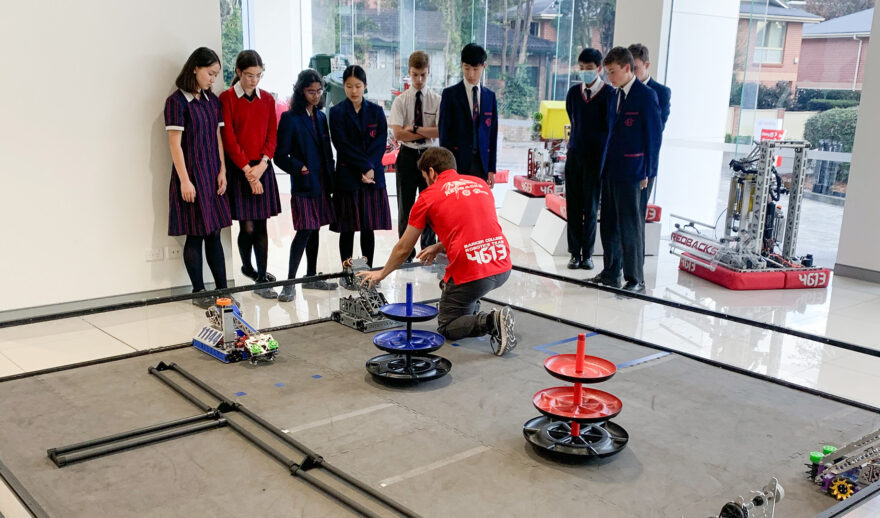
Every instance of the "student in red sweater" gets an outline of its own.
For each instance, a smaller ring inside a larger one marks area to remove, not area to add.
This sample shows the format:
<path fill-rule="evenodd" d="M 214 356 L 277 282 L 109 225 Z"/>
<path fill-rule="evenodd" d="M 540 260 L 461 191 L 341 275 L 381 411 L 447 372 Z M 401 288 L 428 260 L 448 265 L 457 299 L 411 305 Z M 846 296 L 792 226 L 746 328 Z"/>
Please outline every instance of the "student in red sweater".
<path fill-rule="evenodd" d="M 244 50 L 236 58 L 235 75 L 231 87 L 220 95 L 225 124 L 222 133 L 228 171 L 229 190 L 228 195 L 232 218 L 239 221 L 238 245 L 243 265 L 242 273 L 259 283 L 272 281 L 276 278 L 267 272 L 268 241 L 266 220 L 281 212 L 279 194 L 271 161 L 275 151 L 277 130 L 275 114 L 275 101 L 271 94 L 258 88 L 264 67 L 261 57 L 254 50 Z M 278 298 L 277 292 L 270 288 L 260 288 L 253 292 L 259 296 L 270 299 Z M 252 249 L 256 258 L 257 268 L 253 267 L 251 261 Z"/>

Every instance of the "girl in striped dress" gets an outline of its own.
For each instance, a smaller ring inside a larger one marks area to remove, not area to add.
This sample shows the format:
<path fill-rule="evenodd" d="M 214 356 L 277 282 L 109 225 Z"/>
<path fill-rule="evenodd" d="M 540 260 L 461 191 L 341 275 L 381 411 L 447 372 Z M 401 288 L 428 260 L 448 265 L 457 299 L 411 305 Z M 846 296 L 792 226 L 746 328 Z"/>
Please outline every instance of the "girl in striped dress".
<path fill-rule="evenodd" d="M 222 141 L 220 133 L 223 122 L 221 106 L 217 97 L 210 90 L 221 70 L 220 61 L 216 53 L 210 49 L 201 46 L 191 54 L 176 79 L 177 90 L 166 100 L 164 114 L 173 164 L 169 194 L 169 220 L 168 235 L 173 236 L 186 235 L 183 257 L 195 294 L 205 290 L 202 272 L 202 245 L 217 288 L 222 289 L 227 287 L 224 255 L 220 235 L 221 229 L 231 225 L 230 211 L 225 194 L 227 184 Z M 214 303 L 211 297 L 193 298 L 193 304 L 206 308 Z"/>
<path fill-rule="evenodd" d="M 343 83 L 347 99 L 331 108 L 329 118 L 332 140 L 337 152 L 337 170 L 333 178 L 334 190 L 333 200 L 337 218 L 330 228 L 340 233 L 339 250 L 343 261 L 353 256 L 354 232 L 360 231 L 361 252 L 367 259 L 367 263 L 372 267 L 375 243 L 374 230 L 388 230 L 392 228 L 382 160 L 386 148 L 387 134 L 387 124 L 383 109 L 376 104 L 365 100 L 363 96 L 367 83 L 366 73 L 359 65 L 351 65 L 343 73 Z"/>
<path fill-rule="evenodd" d="M 268 238 L 266 220 L 281 212 L 279 195 L 273 168 L 270 159 L 275 153 L 277 130 L 275 115 L 275 101 L 271 94 L 258 87 L 264 68 L 263 61 L 256 51 L 246 50 L 239 53 L 235 67 L 235 77 L 230 87 L 220 95 L 225 125 L 222 132 L 228 175 L 229 187 L 228 194 L 232 218 L 239 221 L 238 246 L 242 261 L 242 273 L 260 283 L 274 281 L 275 277 L 267 273 Z M 271 288 L 254 289 L 255 294 L 264 298 L 273 299 L 277 297 L 277 292 Z M 251 264 L 251 251 L 256 257 L 256 270 Z"/>
<path fill-rule="evenodd" d="M 299 74 L 288 111 L 281 115 L 278 131 L 278 143 L 274 159 L 277 165 L 288 173 L 291 179 L 291 214 L 296 232 L 290 248 L 288 279 L 295 279 L 304 250 L 307 256 L 307 276 L 316 274 L 320 227 L 331 223 L 335 220 L 330 198 L 330 175 L 334 168 L 327 118 L 322 111 L 323 81 L 316 71 L 307 68 Z M 318 281 L 304 284 L 304 288 L 332 290 L 337 288 L 337 283 Z M 278 300 L 284 302 L 294 299 L 294 284 L 283 288 Z"/>

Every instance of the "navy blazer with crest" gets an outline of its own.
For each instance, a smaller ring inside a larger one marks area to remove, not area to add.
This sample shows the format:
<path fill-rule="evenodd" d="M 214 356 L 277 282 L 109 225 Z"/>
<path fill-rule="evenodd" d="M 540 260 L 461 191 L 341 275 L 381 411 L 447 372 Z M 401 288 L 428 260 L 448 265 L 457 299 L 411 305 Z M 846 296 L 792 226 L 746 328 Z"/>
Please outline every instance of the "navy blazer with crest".
<path fill-rule="evenodd" d="M 385 188 L 386 184 L 382 160 L 385 153 L 388 135 L 386 118 L 383 110 L 380 106 L 365 99 L 362 101 L 361 112 L 357 114 L 351 101 L 347 99 L 330 108 L 329 121 L 332 141 L 337 153 L 337 166 L 333 182 L 334 191 L 351 192 L 360 190 L 365 185 L 361 180 L 363 175 L 372 168 L 376 188 Z"/>
<path fill-rule="evenodd" d="M 319 197 L 322 192 L 320 176 L 323 158 L 329 179 L 333 176 L 334 166 L 329 130 L 326 115 L 320 111 L 316 112 L 318 132 L 316 132 L 315 125 L 306 110 L 289 110 L 282 114 L 279 124 L 274 160 L 277 165 L 291 176 L 291 189 L 293 193 L 308 197 Z M 309 170 L 306 174 L 302 172 L 303 165 Z M 322 187 L 329 190 L 331 186 Z"/>
<path fill-rule="evenodd" d="M 656 170 L 654 164 L 658 156 L 662 129 L 660 109 L 655 92 L 636 78 L 618 111 L 618 100 L 622 92 L 620 88 L 616 89 L 615 95 L 610 96 L 608 111 L 611 121 L 603 173 L 603 177 L 614 182 L 638 182 L 651 176 Z"/>
<path fill-rule="evenodd" d="M 438 118 L 439 144 L 452 152 L 456 160 L 457 170 L 460 174 L 468 174 L 471 167 L 474 122 L 472 116 L 472 107 L 469 103 L 464 80 L 455 85 L 445 88 L 442 93 Z M 487 178 L 489 172 L 496 172 L 498 125 L 498 113 L 495 93 L 481 84 L 480 89 L 480 112 L 478 128 L 478 137 L 479 155 L 482 163 L 483 179 Z"/>

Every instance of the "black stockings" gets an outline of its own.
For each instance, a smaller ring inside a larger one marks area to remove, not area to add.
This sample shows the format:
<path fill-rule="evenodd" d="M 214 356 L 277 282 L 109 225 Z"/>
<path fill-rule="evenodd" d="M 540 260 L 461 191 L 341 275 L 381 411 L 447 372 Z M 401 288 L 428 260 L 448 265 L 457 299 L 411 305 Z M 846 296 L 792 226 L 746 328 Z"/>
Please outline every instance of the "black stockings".
<path fill-rule="evenodd" d="M 360 240 L 361 252 L 367 259 L 367 264 L 372 268 L 374 254 L 375 242 L 374 232 L 371 230 L 367 231 L 360 231 Z M 354 232 L 340 232 L 339 247 L 340 255 L 343 261 L 353 257 L 354 239 Z"/>
<path fill-rule="evenodd" d="M 205 289 L 202 264 L 202 246 L 204 242 L 205 255 L 216 285 L 216 289 L 223 289 L 227 287 L 224 253 L 220 237 L 220 229 L 206 236 L 200 236 L 188 235 L 184 244 L 183 257 L 185 265 L 193 287 L 194 293 Z"/>
<path fill-rule="evenodd" d="M 266 220 L 261 220 L 239 221 L 239 233 L 237 242 L 244 270 L 253 271 L 254 269 L 251 262 L 251 255 L 252 249 L 256 258 L 257 268 L 256 267 L 257 279 L 265 281 L 267 265 L 268 245 L 268 237 L 267 233 Z"/>
<path fill-rule="evenodd" d="M 295 279 L 304 250 L 307 257 L 307 269 L 306 276 L 311 276 L 316 274 L 318 250 L 319 246 L 319 230 L 298 230 L 295 235 L 290 248 L 288 279 Z"/>

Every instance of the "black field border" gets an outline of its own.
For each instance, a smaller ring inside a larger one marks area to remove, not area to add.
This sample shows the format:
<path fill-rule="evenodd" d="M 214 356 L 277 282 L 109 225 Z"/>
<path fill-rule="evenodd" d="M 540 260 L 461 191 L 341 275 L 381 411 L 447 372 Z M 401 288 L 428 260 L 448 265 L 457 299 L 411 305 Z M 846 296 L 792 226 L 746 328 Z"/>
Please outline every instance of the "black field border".
<path fill-rule="evenodd" d="M 623 296 L 712 317 L 717 318 L 814 341 L 839 348 L 875 357 L 880 357 L 880 351 L 863 346 L 768 323 L 737 316 L 696 306 L 676 302 L 644 294 L 633 293 L 619 288 L 615 288 L 584 280 L 576 279 L 557 274 L 545 272 L 526 267 L 513 265 L 513 270 L 528 274 L 577 285 L 582 287 L 595 289 Z"/>
<path fill-rule="evenodd" d="M 666 347 L 597 327 L 548 314 L 535 310 L 511 304 L 491 298 L 483 297 L 482 301 L 501 306 L 509 306 L 514 310 L 543 318 L 577 328 L 586 330 L 652 349 L 663 351 L 726 370 L 793 389 L 877 414 L 880 414 L 880 408 L 871 405 L 793 383 L 707 358 Z"/>

